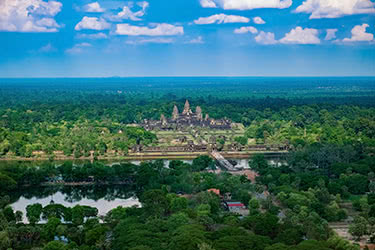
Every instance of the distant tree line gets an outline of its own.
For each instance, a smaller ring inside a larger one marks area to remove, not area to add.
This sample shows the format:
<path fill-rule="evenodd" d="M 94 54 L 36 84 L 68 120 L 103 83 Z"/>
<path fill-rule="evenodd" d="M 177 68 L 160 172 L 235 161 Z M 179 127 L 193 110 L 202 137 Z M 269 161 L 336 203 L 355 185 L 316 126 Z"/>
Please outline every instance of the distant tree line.
<path fill-rule="evenodd" d="M 0 89 L 0 156 L 12 155 L 27 157 L 31 157 L 41 151 L 52 157 L 54 151 L 61 151 L 63 155 L 76 157 L 89 156 L 91 151 L 95 151 L 95 156 L 105 155 L 109 152 L 116 152 L 121 155 L 125 155 L 130 147 L 139 142 L 146 144 L 156 143 L 156 135 L 139 128 L 129 127 L 128 124 L 138 123 L 145 119 L 159 119 L 162 113 L 169 117 L 174 104 L 178 105 L 181 110 L 186 99 L 162 92 L 139 94 L 130 94 L 107 93 L 84 91 L 70 91 L 41 89 L 36 92 L 28 90 L 21 89 L 16 93 L 9 89 Z M 227 117 L 246 126 L 246 136 L 235 139 L 242 144 L 247 144 L 246 138 L 256 139 L 257 143 L 283 143 L 288 142 L 296 147 L 317 142 L 342 145 L 351 144 L 361 144 L 369 148 L 375 148 L 375 105 L 374 98 L 362 97 L 329 97 L 299 98 L 287 99 L 278 97 L 252 98 L 246 97 L 236 98 L 229 95 L 216 93 L 218 95 L 205 98 L 195 97 L 190 99 L 192 106 L 200 105 L 204 111 L 214 118 L 220 118 Z"/>

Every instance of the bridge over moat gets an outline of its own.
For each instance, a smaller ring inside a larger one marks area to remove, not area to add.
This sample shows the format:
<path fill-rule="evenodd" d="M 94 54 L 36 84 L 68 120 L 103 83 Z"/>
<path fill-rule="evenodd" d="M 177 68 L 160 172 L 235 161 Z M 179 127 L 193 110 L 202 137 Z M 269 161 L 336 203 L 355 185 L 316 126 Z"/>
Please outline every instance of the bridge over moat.
<path fill-rule="evenodd" d="M 222 156 L 219 152 L 214 150 L 210 153 L 213 158 L 217 160 L 219 164 L 225 168 L 230 171 L 235 171 L 236 169 L 231 163 Z"/>
<path fill-rule="evenodd" d="M 245 155 L 236 154 L 228 154 L 228 152 L 219 152 L 215 150 L 212 151 L 208 154 L 213 158 L 223 167 L 229 171 L 239 171 L 242 169 L 237 168 L 224 157 L 229 157 L 230 159 L 235 158 L 245 158 L 250 159 L 252 155 L 258 154 L 260 153 L 264 155 L 265 159 L 270 160 L 275 160 L 279 161 L 280 160 L 285 159 L 286 156 L 288 152 L 287 151 L 271 152 L 257 152 L 249 153 Z M 245 156 L 247 157 L 242 157 Z"/>

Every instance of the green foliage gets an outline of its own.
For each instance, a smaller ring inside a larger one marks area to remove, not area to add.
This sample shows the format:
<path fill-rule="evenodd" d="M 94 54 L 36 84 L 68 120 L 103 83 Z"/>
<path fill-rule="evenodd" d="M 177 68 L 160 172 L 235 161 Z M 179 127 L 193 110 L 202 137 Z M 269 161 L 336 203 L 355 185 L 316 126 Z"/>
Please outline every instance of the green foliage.
<path fill-rule="evenodd" d="M 265 248 L 265 250 L 289 250 L 291 249 L 290 246 L 288 246 L 282 243 L 277 243 L 275 244 L 274 244 Z"/>
<path fill-rule="evenodd" d="M 5 196 L 0 196 L 0 209 L 2 209 L 10 203 L 10 199 L 9 195 L 3 195 Z"/>
<path fill-rule="evenodd" d="M 61 223 L 61 222 L 58 218 L 50 217 L 48 220 L 48 221 L 44 227 L 43 228 L 42 234 L 45 240 L 49 241 L 53 240 L 53 239 L 56 234 L 57 228 Z"/>
<path fill-rule="evenodd" d="M 9 248 L 10 248 L 11 244 L 11 239 L 10 239 L 7 231 L 0 231 L 0 250 L 5 250 Z"/>
<path fill-rule="evenodd" d="M 172 214 L 168 219 L 167 221 L 168 231 L 172 232 L 177 229 L 181 226 L 189 224 L 189 217 L 184 213 L 175 213 L 177 214 Z"/>
<path fill-rule="evenodd" d="M 290 159 L 291 165 L 276 167 L 268 164 L 262 155 L 256 155 L 251 163 L 260 175 L 257 179 L 257 186 L 268 185 L 271 195 L 259 201 L 254 193 L 258 189 L 244 178 L 226 173 L 217 174 L 194 171 L 192 165 L 176 161 L 172 162 L 170 169 L 164 168 L 161 161 L 142 163 L 140 167 L 120 164 L 109 167 L 107 176 L 100 177 L 105 165 L 96 162 L 79 166 L 66 163 L 55 168 L 47 164 L 35 169 L 35 179 L 39 179 L 38 174 L 61 175 L 68 180 L 84 180 L 98 171 L 96 178 L 106 178 L 106 180 L 118 180 L 117 173 L 130 184 L 140 182 L 140 186 L 134 186 L 142 204 L 142 208 L 115 208 L 104 217 L 105 224 L 99 224 L 98 209 L 85 206 L 76 206 L 70 209 L 58 204 L 49 204 L 43 208 L 39 203 L 27 207 L 27 218 L 33 223 L 26 227 L 15 223 L 17 217 L 13 210 L 6 206 L 10 200 L 6 197 L 1 199 L 3 208 L 0 212 L 0 229 L 6 233 L 0 234 L 5 242 L 17 242 L 13 249 L 25 249 L 39 246 L 60 247 L 59 243 L 49 242 L 56 236 L 69 238 L 69 245 L 64 245 L 68 249 L 150 249 L 154 250 L 165 249 L 260 249 L 287 249 L 356 250 L 353 246 L 333 238 L 327 222 L 344 219 L 347 213 L 338 206 L 341 201 L 340 195 L 334 196 L 330 193 L 329 181 L 337 181 L 339 185 L 345 185 L 344 179 L 354 175 L 367 176 L 373 167 L 361 167 L 334 174 L 330 180 L 324 177 L 331 172 L 337 172 L 337 163 L 321 162 L 323 169 L 313 167 L 314 174 L 310 173 L 309 163 L 316 160 L 298 156 Z M 222 194 L 230 191 L 233 199 L 246 200 L 250 211 L 249 215 L 241 219 L 223 210 L 219 195 L 204 191 L 210 188 L 219 188 Z M 363 234 L 369 234 L 375 224 L 371 217 L 374 212 L 369 202 L 371 193 L 359 199 L 359 208 L 367 219 L 362 219 L 351 226 L 351 232 L 358 238 L 361 230 Z M 12 168 L 3 168 L 22 184 L 25 173 L 33 173 L 35 167 Z M 173 193 L 179 191 L 182 187 L 187 187 L 193 197 L 188 199 Z M 370 160 L 361 159 L 359 163 L 353 162 L 345 164 L 373 166 Z M 41 216 L 49 221 L 45 224 L 33 225 L 39 221 Z M 298 161 L 304 162 L 307 166 L 297 168 Z M 304 237 L 318 240 L 305 242 Z M 275 207 L 274 200 L 280 203 L 280 208 Z M 61 224 L 60 219 L 64 219 L 68 224 Z M 93 192 L 90 186 L 86 195 Z M 207 162 L 200 159 L 195 163 Z M 278 217 L 280 211 L 285 216 Z M 364 222 L 367 230 L 362 230 Z"/>
<path fill-rule="evenodd" d="M 118 224 L 121 220 L 126 218 L 127 214 L 127 208 L 121 206 L 117 206 L 119 207 L 113 209 L 107 213 L 104 219 L 106 223 L 107 222 L 108 223 L 113 227 Z"/>
<path fill-rule="evenodd" d="M 259 171 L 268 167 L 268 164 L 266 160 L 262 154 L 255 154 L 251 159 L 251 161 L 249 163 L 250 167 L 256 171 Z"/>
<path fill-rule="evenodd" d="M 84 213 L 84 207 L 80 206 L 81 205 L 77 205 L 73 207 L 71 211 L 72 215 L 72 220 L 73 224 L 77 225 L 82 225 L 84 221 L 85 214 Z"/>
<path fill-rule="evenodd" d="M 151 231 L 145 224 L 141 223 L 135 218 L 126 219 L 121 221 L 114 229 L 114 239 L 112 249 L 116 250 L 129 249 L 140 246 L 148 247 L 151 249 L 160 249 L 162 242 L 161 236 L 156 232 Z"/>
<path fill-rule="evenodd" d="M 41 213 L 42 215 L 43 208 L 41 204 L 37 203 L 34 204 L 30 205 L 29 204 L 26 208 L 26 216 L 29 222 L 32 224 L 38 223 L 40 219 Z"/>
<path fill-rule="evenodd" d="M 247 249 L 262 250 L 266 247 L 272 242 L 269 238 L 261 236 L 250 234 L 244 234 L 246 235 L 229 236 L 225 236 L 219 239 L 214 242 L 214 249 L 218 250 L 222 250 L 231 249 L 236 250 Z"/>
<path fill-rule="evenodd" d="M 249 202 L 249 205 L 248 206 L 250 214 L 255 215 L 253 214 L 258 214 L 259 212 L 260 205 L 258 200 L 256 198 L 252 198 Z"/>
<path fill-rule="evenodd" d="M 168 211 L 169 207 L 169 204 L 165 194 L 162 190 L 149 190 L 145 192 L 141 196 L 140 200 L 145 211 L 148 216 L 161 217 L 165 216 Z"/>
<path fill-rule="evenodd" d="M 349 230 L 349 231 L 352 235 L 356 237 L 357 240 L 360 240 L 363 235 L 367 234 L 368 230 L 368 223 L 365 218 L 358 216 L 354 218 L 354 223 L 350 225 Z"/>
<path fill-rule="evenodd" d="M 43 249 L 44 250 L 65 250 L 67 249 L 64 243 L 63 243 L 59 241 L 52 241 L 48 243 Z"/>
<path fill-rule="evenodd" d="M 234 140 L 242 145 L 246 145 L 248 140 L 248 138 L 246 137 L 235 137 Z"/>
<path fill-rule="evenodd" d="M 85 243 L 88 245 L 102 245 L 105 243 L 106 239 L 106 234 L 108 230 L 104 225 L 100 225 L 98 224 L 94 226 L 91 226 L 89 230 L 85 233 Z"/>
<path fill-rule="evenodd" d="M 0 194 L 5 191 L 10 191 L 16 188 L 17 186 L 17 182 L 15 180 L 8 176 L 2 173 L 0 173 Z"/>
<path fill-rule="evenodd" d="M 327 247 L 328 245 L 331 249 L 338 250 L 359 250 L 361 246 L 352 244 L 350 242 L 338 236 L 334 236 L 327 240 Z"/>
<path fill-rule="evenodd" d="M 169 249 L 174 250 L 186 249 L 187 250 L 194 250 L 198 249 L 199 245 L 204 244 L 202 243 L 207 243 L 208 241 L 205 236 L 205 232 L 203 227 L 199 225 L 193 224 L 189 225 L 185 225 L 180 227 L 175 231 L 173 237 L 172 235 L 171 241 L 169 245 Z"/>
<path fill-rule="evenodd" d="M 173 212 L 177 212 L 186 209 L 188 204 L 188 200 L 184 197 L 175 197 L 177 198 L 173 198 L 170 203 L 170 210 Z"/>
<path fill-rule="evenodd" d="M 67 221 L 71 221 L 71 209 L 69 208 L 67 208 L 60 204 L 50 204 L 44 207 L 43 206 L 42 216 L 44 219 L 53 218 L 63 219 Z"/>
<path fill-rule="evenodd" d="M 10 206 L 8 206 L 3 209 L 3 213 L 5 217 L 8 222 L 16 221 L 15 213 L 14 212 L 12 207 Z"/>
<path fill-rule="evenodd" d="M 205 155 L 197 157 L 193 160 L 192 167 L 193 171 L 201 171 L 205 169 L 210 168 L 211 169 L 214 164 L 214 163 L 213 159 L 206 155 Z"/>
<path fill-rule="evenodd" d="M 330 250 L 325 242 L 321 242 L 314 240 L 307 240 L 302 242 L 295 248 L 298 250 Z"/>
<path fill-rule="evenodd" d="M 275 241 L 280 242 L 287 245 L 296 245 L 302 241 L 303 239 L 303 235 L 304 235 L 300 226 L 298 225 L 292 225 L 284 224 L 280 226 L 280 228 L 279 233 L 276 238 Z"/>
<path fill-rule="evenodd" d="M 129 249 L 130 250 L 151 250 L 153 249 L 147 246 L 141 245 L 138 246 L 136 246 Z"/>
<path fill-rule="evenodd" d="M 202 212 L 202 216 L 204 214 L 209 215 L 206 213 L 212 214 L 214 214 L 213 215 L 218 213 L 220 209 L 220 201 L 219 197 L 215 194 L 211 192 L 200 192 L 195 196 L 193 202 L 201 209 L 198 209 Z"/>
<path fill-rule="evenodd" d="M 280 226 L 278 221 L 279 221 L 278 217 L 269 213 L 260 213 L 258 214 L 249 216 L 243 221 L 243 225 L 244 227 L 253 231 L 257 234 L 259 235 L 268 236 L 272 238 L 276 237 L 279 231 Z"/>
<path fill-rule="evenodd" d="M 280 91 L 280 85 L 264 85 L 264 79 L 250 86 L 241 79 L 236 79 L 236 88 L 228 84 L 197 84 L 193 78 L 185 83 L 176 83 L 173 95 L 166 87 L 156 83 L 120 84 L 109 81 L 104 92 L 101 87 L 91 84 L 90 89 L 62 87 L 39 88 L 35 91 L 22 86 L 0 87 L 0 158 L 11 158 L 15 156 L 38 158 L 37 153 L 43 151 L 42 157 L 57 157 L 62 155 L 77 157 L 90 157 L 93 150 L 95 158 L 112 155 L 126 155 L 129 148 L 137 144 L 157 144 L 155 134 L 129 125 L 147 119 L 159 119 L 161 113 L 167 114 L 175 103 L 181 108 L 187 96 L 192 96 L 191 101 L 194 106 L 199 105 L 213 118 L 227 117 L 246 126 L 245 136 L 231 135 L 234 140 L 243 145 L 250 143 L 282 144 L 289 143 L 291 151 L 283 166 L 273 166 L 261 155 L 254 155 L 250 162 L 251 168 L 259 173 L 254 186 L 244 177 L 224 173 L 216 174 L 201 171 L 215 167 L 213 160 L 206 156 L 199 157 L 190 164 L 173 160 L 167 169 L 161 161 L 145 162 L 138 166 L 128 163 L 115 164 L 111 167 L 97 161 L 83 164 L 64 163 L 56 167 L 54 163 L 35 164 L 22 162 L 0 163 L 0 195 L 9 194 L 13 196 L 0 198 L 0 249 L 69 249 L 91 250 L 96 249 L 132 250 L 189 249 L 209 250 L 232 249 L 273 250 L 355 250 L 359 248 L 333 236 L 327 222 L 346 218 L 346 211 L 340 208 L 340 202 L 354 195 L 361 198 L 352 204 L 362 215 L 349 228 L 356 238 L 373 233 L 375 209 L 374 187 L 375 167 L 373 154 L 375 143 L 374 101 L 373 92 L 356 92 L 329 81 L 330 90 L 315 88 L 326 84 L 319 79 L 313 80 L 302 88 L 293 86 L 295 80 Z M 80 182 L 92 180 L 96 185 L 86 189 L 81 196 L 97 194 L 104 198 L 107 183 L 126 184 L 140 199 L 142 208 L 115 208 L 104 217 L 105 224 L 100 224 L 97 209 L 84 206 L 66 208 L 58 204 L 51 204 L 43 207 L 39 203 L 28 206 L 25 213 L 31 225 L 20 224 L 20 213 L 12 210 L 8 205 L 19 188 L 36 186 L 48 180 L 55 181 L 61 177 L 65 182 Z M 219 188 L 222 194 L 231 193 L 233 199 L 249 205 L 250 215 L 242 218 L 224 211 L 219 196 L 204 191 L 211 188 Z M 270 197 L 260 203 L 253 192 L 266 189 L 270 192 Z M 57 235 L 67 237 L 69 244 L 51 240 Z M 193 196 L 188 199 L 175 195 L 178 191 Z M 49 221 L 45 224 L 37 224 L 41 217 Z M 217 139 L 218 144 L 225 144 L 223 139 Z M 363 86 L 360 78 L 355 85 Z M 116 93 L 120 88 L 124 93 Z"/>

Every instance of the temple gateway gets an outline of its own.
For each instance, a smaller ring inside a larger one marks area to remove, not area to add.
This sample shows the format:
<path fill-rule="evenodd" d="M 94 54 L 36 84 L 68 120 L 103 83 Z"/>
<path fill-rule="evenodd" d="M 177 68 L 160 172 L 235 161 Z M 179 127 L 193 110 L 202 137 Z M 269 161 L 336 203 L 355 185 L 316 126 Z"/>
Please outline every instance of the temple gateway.
<path fill-rule="evenodd" d="M 177 106 L 175 104 L 174 106 L 171 118 L 166 118 L 163 113 L 159 120 L 149 120 L 145 119 L 142 123 L 141 126 L 147 130 L 153 130 L 157 129 L 162 130 L 183 130 L 189 127 L 204 127 L 212 129 L 231 129 L 232 121 L 226 118 L 217 120 L 210 118 L 208 114 L 203 115 L 201 107 L 197 106 L 194 113 L 190 107 L 188 100 L 186 100 L 184 110 L 180 114 Z"/>

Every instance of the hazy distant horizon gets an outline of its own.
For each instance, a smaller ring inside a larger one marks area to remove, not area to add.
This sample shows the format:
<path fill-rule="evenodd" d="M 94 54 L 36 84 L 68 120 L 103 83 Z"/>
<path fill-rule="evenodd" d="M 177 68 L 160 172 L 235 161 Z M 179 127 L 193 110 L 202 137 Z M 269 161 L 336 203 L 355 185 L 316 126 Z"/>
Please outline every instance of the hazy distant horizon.
<path fill-rule="evenodd" d="M 0 76 L 0 80 L 3 79 L 86 79 L 84 78 L 91 79 L 100 79 L 133 78 L 375 78 L 375 74 L 373 75 L 323 75 L 319 76 L 313 75 L 284 75 L 286 76 L 278 75 L 263 76 L 249 75 L 216 75 L 218 76 L 212 75 L 194 75 L 190 76 L 186 75 L 181 75 L 175 76 L 171 75 L 149 76 L 57 76 L 53 77 L 49 76 L 25 77 L 22 76 L 18 77 L 4 77 Z"/>

